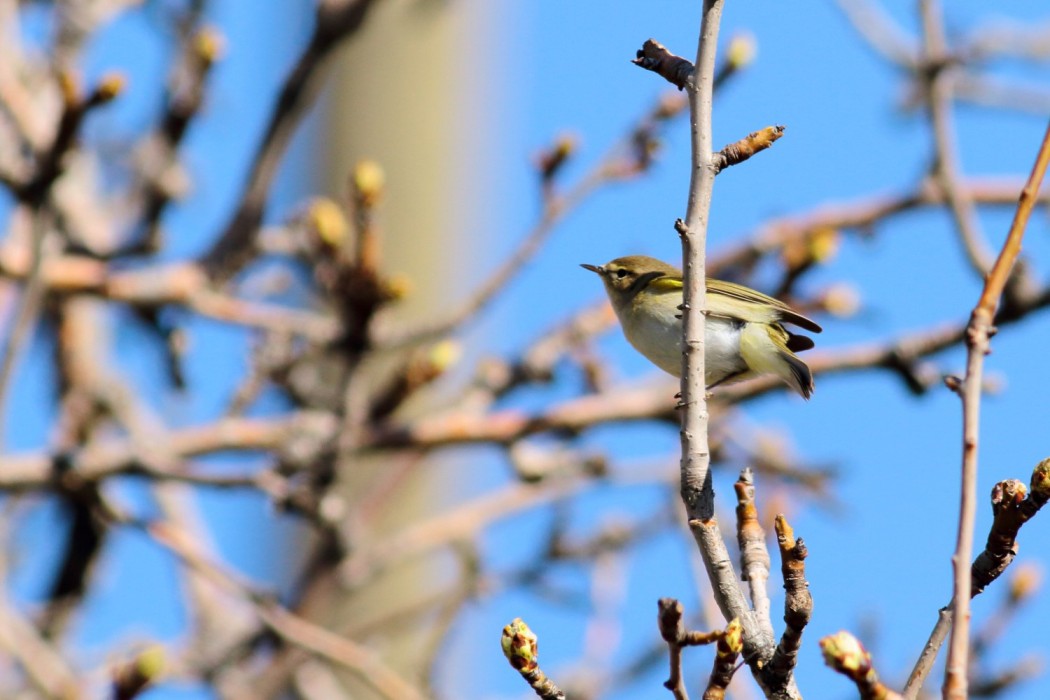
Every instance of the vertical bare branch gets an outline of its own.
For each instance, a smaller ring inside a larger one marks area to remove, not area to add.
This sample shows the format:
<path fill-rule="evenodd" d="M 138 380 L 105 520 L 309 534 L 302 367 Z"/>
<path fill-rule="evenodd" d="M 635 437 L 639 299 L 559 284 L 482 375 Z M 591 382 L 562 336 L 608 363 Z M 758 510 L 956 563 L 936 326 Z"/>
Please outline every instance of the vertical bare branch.
<path fill-rule="evenodd" d="M 802 634 L 812 615 L 813 601 L 805 575 L 805 559 L 809 553 L 801 538 L 795 538 L 793 530 L 783 515 L 777 515 L 775 526 L 781 558 L 781 567 L 785 591 L 784 615 L 785 629 L 768 667 L 773 686 L 781 687 L 792 677 L 801 645 Z"/>
<path fill-rule="evenodd" d="M 959 184 L 960 178 L 952 106 L 951 65 L 946 44 L 940 7 L 937 0 L 922 0 L 920 4 L 925 48 L 925 56 L 920 67 L 934 140 L 933 176 L 943 191 L 970 265 L 979 276 L 983 276 L 990 266 L 992 256 L 978 221 L 976 209 L 968 191 Z"/>
<path fill-rule="evenodd" d="M 689 696 L 682 673 L 682 660 L 683 640 L 686 634 L 684 624 L 682 620 L 683 608 L 679 600 L 668 598 L 663 598 L 658 601 L 658 625 L 662 638 L 668 643 L 669 671 L 669 677 L 664 683 L 665 687 L 672 692 L 675 700 L 688 700 Z"/>
<path fill-rule="evenodd" d="M 736 580 L 714 513 L 714 494 L 711 482 L 705 376 L 705 260 L 706 234 L 715 176 L 712 129 L 713 88 L 718 35 L 723 5 L 723 0 L 704 0 L 700 36 L 694 70 L 686 88 L 690 106 L 691 142 L 691 174 L 685 219 L 675 223 L 682 240 L 684 287 L 683 318 L 683 354 L 681 378 L 681 494 L 690 524 L 710 578 L 717 602 L 726 619 L 751 615 Z M 753 624 L 744 624 L 745 633 L 755 633 Z"/>
<path fill-rule="evenodd" d="M 683 331 L 683 356 L 681 377 L 682 425 L 681 491 L 689 519 L 705 521 L 714 516 L 714 495 L 709 473 L 708 416 L 706 403 L 704 330 L 706 305 L 705 292 L 705 259 L 706 233 L 716 171 L 714 166 L 712 128 L 713 85 L 718 36 L 723 0 L 704 0 L 696 66 L 686 88 L 690 106 L 691 140 L 691 171 L 686 216 L 676 227 L 682 239 L 684 288 Z"/>
<path fill-rule="evenodd" d="M 1050 499 L 1050 458 L 1043 460 L 1034 468 L 1027 493 L 1021 481 L 1013 480 L 999 482 L 993 489 L 991 498 L 994 515 L 985 548 L 975 559 L 971 567 L 971 597 L 978 595 L 1004 572 L 1016 555 L 1018 547 L 1016 540 L 1021 526 L 1035 515 Z M 904 687 L 903 696 L 908 700 L 916 698 L 933 666 L 939 651 L 948 633 L 952 619 L 952 607 L 950 603 L 938 612 L 938 619 Z"/>
<path fill-rule="evenodd" d="M 706 235 L 715 177 L 718 171 L 712 136 L 712 111 L 717 44 L 723 0 L 704 0 L 695 69 L 686 87 L 690 107 L 691 141 L 691 175 L 685 219 L 677 221 L 675 226 L 682 240 L 684 297 L 683 310 L 683 354 L 681 378 L 681 494 L 693 533 L 705 564 L 720 609 L 727 620 L 741 619 L 746 656 L 751 659 L 766 658 L 772 653 L 772 635 L 763 634 L 741 591 L 714 514 L 714 491 L 711 483 L 705 375 Z"/>
<path fill-rule="evenodd" d="M 59 72 L 59 85 L 63 102 L 62 109 L 51 144 L 47 150 L 39 156 L 34 174 L 27 182 L 15 186 L 14 193 L 27 210 L 32 220 L 29 267 L 22 297 L 12 325 L 6 335 L 0 360 L 0 452 L 3 451 L 5 399 L 21 348 L 27 341 L 46 291 L 41 275 L 44 257 L 47 252 L 46 240 L 52 225 L 53 216 L 47 205 L 52 192 L 52 187 L 64 171 L 67 155 L 76 144 L 85 118 L 90 111 L 113 100 L 124 91 L 124 78 L 116 73 L 104 75 L 91 91 L 82 95 L 80 86 L 72 76 L 64 72 Z"/>
<path fill-rule="evenodd" d="M 748 582 L 752 606 L 755 613 L 756 621 L 770 635 L 774 634 L 770 616 L 770 602 L 767 589 L 770 567 L 770 558 L 765 539 L 766 534 L 760 523 L 755 500 L 755 491 L 753 474 L 750 468 L 745 468 L 735 484 L 737 499 L 737 526 L 742 578 Z"/>

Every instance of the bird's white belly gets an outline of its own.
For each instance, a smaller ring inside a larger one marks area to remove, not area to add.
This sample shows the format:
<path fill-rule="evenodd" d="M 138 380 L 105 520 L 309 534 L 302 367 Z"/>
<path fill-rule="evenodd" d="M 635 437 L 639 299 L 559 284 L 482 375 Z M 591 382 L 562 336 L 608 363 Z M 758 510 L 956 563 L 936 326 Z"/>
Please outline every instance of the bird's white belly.
<path fill-rule="evenodd" d="M 674 317 L 681 311 L 675 310 L 671 313 L 665 313 L 669 318 L 641 316 L 636 324 L 622 324 L 628 341 L 641 353 L 660 368 L 676 377 L 681 375 L 681 320 Z M 740 353 L 741 326 L 723 318 L 708 316 L 705 325 L 705 383 L 711 385 L 746 370 L 747 366 Z M 629 325 L 635 328 L 634 332 L 626 332 Z"/>

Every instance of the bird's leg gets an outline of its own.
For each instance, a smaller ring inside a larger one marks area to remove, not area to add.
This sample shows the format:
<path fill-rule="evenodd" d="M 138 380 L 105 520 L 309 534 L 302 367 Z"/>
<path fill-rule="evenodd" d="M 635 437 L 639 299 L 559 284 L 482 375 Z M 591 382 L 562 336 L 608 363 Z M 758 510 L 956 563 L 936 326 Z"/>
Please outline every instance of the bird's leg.
<path fill-rule="evenodd" d="M 724 383 L 730 383 L 734 380 L 739 378 L 746 374 L 751 370 L 745 369 L 728 375 L 707 386 L 708 396 L 710 396 L 710 390 Z"/>
<path fill-rule="evenodd" d="M 684 302 L 676 307 L 679 311 L 686 311 L 690 308 L 688 304 Z M 683 319 L 683 314 L 676 314 L 675 317 L 676 319 L 681 320 Z"/>

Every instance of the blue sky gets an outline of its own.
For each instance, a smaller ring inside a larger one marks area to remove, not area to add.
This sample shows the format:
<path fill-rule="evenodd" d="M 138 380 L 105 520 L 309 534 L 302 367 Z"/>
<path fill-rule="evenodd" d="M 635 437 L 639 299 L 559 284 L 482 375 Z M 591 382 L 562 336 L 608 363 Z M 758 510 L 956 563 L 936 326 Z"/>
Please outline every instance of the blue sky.
<path fill-rule="evenodd" d="M 815 640 L 837 630 L 877 628 L 876 663 L 891 682 L 907 671 L 949 593 L 961 436 L 959 401 L 945 389 L 917 399 L 886 374 L 817 379 L 817 393 L 809 404 L 780 392 L 746 406 L 749 423 L 784 430 L 801 460 L 839 466 L 836 495 L 845 508 L 834 512 L 808 499 L 794 505 L 792 522 L 809 546 L 808 574 L 816 604 L 799 667 L 799 686 L 812 697 L 848 697 L 849 686 L 822 666 Z M 930 140 L 921 112 L 901 113 L 902 77 L 867 49 L 832 3 L 728 4 L 721 36 L 747 31 L 757 39 L 758 60 L 717 98 L 714 142 L 721 145 L 768 124 L 787 124 L 787 134 L 773 149 L 717 178 L 709 242 L 713 252 L 750 233 L 767 218 L 861 195 L 909 188 L 927 168 Z M 562 175 L 571 182 L 603 153 L 667 86 L 628 61 L 648 36 L 686 56 L 694 54 L 700 3 L 680 1 L 573 3 L 540 0 L 487 11 L 489 58 L 505 79 L 479 86 L 492 110 L 474 118 L 486 124 L 482 138 L 498 144 L 500 157 L 479 157 L 492 198 L 462 203 L 475 209 L 480 264 L 496 265 L 524 234 L 537 211 L 530 157 L 562 131 L 578 134 L 582 152 Z M 639 252 L 673 260 L 681 251 L 671 224 L 684 210 L 688 173 L 688 134 L 681 120 L 672 127 L 653 173 L 638 181 L 609 187 L 587 201 L 559 227 L 544 253 L 516 280 L 470 337 L 483 352 L 510 353 L 572 309 L 600 298 L 600 286 L 576 265 Z M 276 87 L 309 30 L 308 2 L 248 3 L 225 0 L 212 3 L 209 16 L 227 37 L 227 56 L 217 67 L 205 113 L 188 137 L 186 158 L 197 184 L 190 199 L 170 212 L 174 257 L 193 255 L 225 220 Z M 803 293 L 845 280 L 857 287 L 865 308 L 855 319 L 822 319 L 821 348 L 845 347 L 967 317 L 980 292 L 945 213 L 901 216 L 869 240 L 846 239 L 835 261 L 804 279 Z M 1033 465 L 1046 456 L 1047 312 L 996 336 L 986 368 L 1004 387 L 983 402 L 977 543 L 982 543 L 991 516 L 984 496 L 1000 478 L 1027 478 Z M 543 663 L 553 675 L 577 657 L 583 645 L 585 616 L 530 596 L 502 592 L 472 604 L 450 642 L 450 671 L 437 686 L 470 697 L 520 697 L 521 681 L 503 665 L 496 641 L 501 625 L 521 615 L 540 633 Z M 142 636 L 177 637 L 186 620 L 176 598 L 171 561 L 136 533 L 124 533 L 112 542 L 76 638 L 96 655 L 115 639 Z M 145 129 L 158 107 L 167 50 L 152 39 L 156 18 L 149 5 L 114 24 L 88 48 L 85 71 L 89 77 L 115 67 L 129 73 L 131 93 L 90 123 L 92 139 L 123 139 Z M 697 558 L 683 531 L 634 550 L 626 559 L 621 643 L 611 651 L 613 661 L 625 659 L 655 636 L 655 598 L 670 595 L 696 605 L 690 561 Z M 1026 174 L 1045 125 L 1045 117 L 966 107 L 957 110 L 962 170 L 973 175 Z M 273 576 L 265 532 L 276 518 L 260 496 L 204 493 L 203 504 L 223 555 L 249 576 Z M 155 402 L 173 423 L 196 423 L 217 411 L 242 367 L 244 334 L 199 322 L 194 333 L 224 350 L 193 360 L 190 381 L 205 390 L 174 400 L 156 388 Z M 633 463 L 676 459 L 677 433 L 661 426 L 600 429 L 585 440 Z M 581 503 L 581 529 L 616 513 L 639 517 L 665 504 L 656 490 L 605 487 Z M 272 216 L 278 219 L 311 190 L 311 135 L 318 125 L 309 122 L 276 185 Z M 1027 608 L 995 655 L 1002 663 L 1029 651 L 1050 654 L 1041 620 L 1050 619 L 1050 600 L 1044 595 Z M 539 532 L 547 514 L 535 514 L 503 524 L 485 538 L 485 555 L 494 566 L 507 565 L 517 552 L 507 545 Z M 38 339 L 22 365 L 13 402 L 23 406 L 46 405 L 38 378 L 48 360 L 45 340 Z M 617 377 L 638 382 L 656 372 L 614 332 L 598 344 Z M 25 450 L 45 443 L 50 415 L 27 409 L 7 431 L 9 445 Z M 26 552 L 48 551 L 57 514 L 44 504 L 17 543 Z M 1020 562 L 1050 562 L 1046 517 L 1040 515 L 1022 531 Z M 1042 281 L 1050 260 L 1050 228 L 1042 211 L 1030 227 L 1025 249 Z M 981 3 L 949 3 L 948 32 L 959 35 L 995 14 Z M 140 350 L 142 338 L 128 334 L 117 339 L 130 370 L 151 383 L 156 360 Z M 33 600 L 47 558 L 24 556 L 12 584 L 18 596 Z M 465 479 L 491 480 L 497 456 L 478 449 L 460 470 Z M 661 693 L 662 667 L 612 698 L 650 697 Z M 981 216 L 988 239 L 998 246 L 1011 216 L 1006 210 Z M 1005 60 L 992 66 L 1003 75 L 1047 86 L 1045 78 Z M 917 29 L 912 3 L 892 2 L 886 7 L 910 33 Z M 1014 3 L 1003 10 L 1024 23 L 1047 18 L 1033 4 Z M 1005 590 L 997 585 L 973 606 L 978 625 Z M 211 697 L 204 689 L 166 687 L 149 697 Z M 964 356 L 957 349 L 935 358 L 941 370 L 961 372 Z M 568 586 L 588 590 L 581 572 L 570 567 L 554 574 Z M 693 679 L 707 671 L 707 651 L 687 654 Z M 720 474 L 715 486 L 726 512 L 734 474 Z M 1027 700 L 1041 695 L 1031 682 L 1009 697 Z M 773 618 L 778 621 L 778 580 L 772 578 Z M 138 498 L 138 485 L 125 484 L 128 497 Z"/>

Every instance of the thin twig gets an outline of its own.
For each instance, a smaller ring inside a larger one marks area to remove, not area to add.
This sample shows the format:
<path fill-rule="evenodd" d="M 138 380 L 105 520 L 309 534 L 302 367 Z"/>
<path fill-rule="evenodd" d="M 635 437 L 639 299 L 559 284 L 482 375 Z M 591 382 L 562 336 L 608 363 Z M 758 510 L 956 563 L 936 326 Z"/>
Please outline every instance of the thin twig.
<path fill-rule="evenodd" d="M 459 308 L 431 323 L 406 329 L 393 330 L 385 337 L 378 338 L 375 344 L 390 348 L 403 347 L 440 338 L 455 330 L 468 320 L 477 317 L 517 275 L 545 244 L 558 223 L 601 185 L 614 179 L 612 169 L 603 165 L 596 168 L 564 195 L 550 200 L 544 204 L 544 209 L 539 220 L 506 260 L 493 272 L 482 283 Z"/>
<path fill-rule="evenodd" d="M 546 243 L 557 224 L 602 186 L 637 174 L 650 165 L 651 154 L 644 148 L 639 150 L 639 142 L 653 139 L 652 130 L 681 111 L 678 105 L 662 98 L 656 101 L 584 176 L 560 195 L 547 191 L 540 217 L 509 257 L 456 309 L 449 314 L 426 324 L 377 332 L 376 345 L 388 348 L 396 348 L 428 341 L 449 334 L 482 312 L 507 286 Z M 540 172 L 543 184 L 549 188 L 550 181 L 543 177 L 545 165 L 541 161 Z"/>
<path fill-rule="evenodd" d="M 688 700 L 689 696 L 686 688 L 682 670 L 682 651 L 684 647 L 704 645 L 722 641 L 729 629 L 710 632 L 687 631 L 683 622 L 683 605 L 675 598 L 663 598 L 658 601 L 658 626 L 661 636 L 668 646 L 670 670 L 668 679 L 663 685 L 672 692 L 675 700 Z M 739 624 L 735 632 L 739 638 Z"/>
<path fill-rule="evenodd" d="M 703 695 L 703 700 L 724 700 L 727 688 L 737 669 L 737 661 L 744 647 L 741 620 L 733 618 L 729 623 L 718 640 L 713 664 L 713 668 Z"/>
<path fill-rule="evenodd" d="M 913 40 L 879 5 L 869 0 L 836 0 L 840 9 L 857 31 L 871 47 L 891 62 L 900 66 L 911 66 L 918 62 L 918 52 Z"/>
<path fill-rule="evenodd" d="M 325 313 L 244 299 L 215 290 L 199 264 L 193 262 L 161 263 L 126 271 L 85 255 L 52 255 L 40 262 L 38 274 L 34 272 L 33 259 L 27 261 L 15 256 L 0 257 L 0 274 L 14 280 L 24 280 L 27 290 L 37 276 L 45 292 L 78 293 L 95 295 L 142 309 L 153 309 L 168 305 L 180 305 L 206 317 L 233 324 L 300 336 L 319 344 L 333 341 L 340 333 L 340 323 Z"/>
<path fill-rule="evenodd" d="M 265 133 L 257 147 L 249 177 L 238 206 L 223 231 L 201 260 L 211 279 L 218 281 L 229 279 L 254 256 L 256 241 L 271 183 L 296 128 L 320 92 L 323 82 L 323 67 L 333 50 L 345 39 L 354 35 L 361 27 L 373 7 L 380 3 L 376 0 L 318 0 L 314 28 L 310 40 L 285 80 L 275 104 Z"/>
<path fill-rule="evenodd" d="M 1015 558 L 1018 546 L 1016 540 L 1021 526 L 1035 515 L 1050 499 L 1050 459 L 1044 459 L 1033 470 L 1027 495 L 1022 484 L 1014 479 L 998 483 L 992 493 L 992 504 L 995 515 L 984 550 L 975 559 L 970 569 L 971 579 L 971 597 L 976 596 L 1001 575 Z M 933 665 L 951 626 L 953 608 L 950 604 L 938 611 L 938 619 L 904 687 L 903 696 L 908 700 L 914 700 L 918 695 Z"/>
<path fill-rule="evenodd" d="M 32 683 L 43 697 L 58 700 L 69 700 L 81 697 L 79 690 L 83 684 L 60 651 L 42 637 L 35 625 L 27 619 L 3 595 L 0 599 L 0 645 L 24 670 Z"/>
<path fill-rule="evenodd" d="M 685 219 L 677 227 L 682 240 L 684 283 L 683 318 L 683 353 L 681 379 L 682 421 L 681 491 L 689 520 L 706 521 L 714 516 L 714 496 L 709 473 L 710 455 L 707 443 L 708 417 L 706 404 L 704 328 L 705 324 L 706 233 L 716 171 L 714 160 L 712 130 L 713 80 L 723 0 L 704 0 L 695 68 L 686 90 L 689 99 L 691 131 L 691 173 Z"/>
<path fill-rule="evenodd" d="M 936 0 L 922 0 L 921 6 L 924 41 L 924 63 L 917 68 L 924 87 L 934 141 L 933 175 L 944 193 L 968 260 L 977 275 L 982 278 L 991 264 L 992 255 L 980 226 L 973 201 L 969 197 L 966 189 L 959 186 L 960 179 L 954 122 L 952 112 L 952 80 L 940 8 Z"/>
<path fill-rule="evenodd" d="M 0 362 L 0 455 L 4 452 L 4 446 L 6 435 L 6 410 L 7 396 L 17 363 L 23 349 L 29 339 L 46 290 L 41 272 L 50 231 L 50 214 L 44 207 L 29 211 L 32 216 L 30 250 L 30 260 L 22 293 L 13 322 L 4 340 Z"/>
<path fill-rule="evenodd" d="M 359 586 L 393 565 L 438 547 L 470 538 L 488 524 L 522 511 L 570 497 L 593 482 L 594 475 L 583 473 L 567 478 L 545 480 L 539 483 L 513 483 L 503 488 L 462 504 L 454 510 L 434 516 L 398 530 L 365 549 L 354 552 L 340 567 L 345 585 Z M 664 473 L 652 473 L 640 477 L 644 482 L 666 483 Z M 617 483 L 619 478 L 606 476 L 608 482 Z"/>
<path fill-rule="evenodd" d="M 136 193 L 141 199 L 141 240 L 132 241 L 131 250 L 154 251 L 161 247 L 160 222 L 174 195 L 167 173 L 178 166 L 177 151 L 192 121 L 198 114 L 204 99 L 206 80 L 212 68 L 221 55 L 223 42 L 220 34 L 211 27 L 202 27 L 182 38 L 181 55 L 173 75 L 169 78 L 164 116 L 159 120 L 159 127 L 146 143 L 142 155 L 142 180 Z"/>
<path fill-rule="evenodd" d="M 950 604 L 938 610 L 937 620 L 909 676 L 902 693 L 902 697 L 906 700 L 915 700 L 921 690 L 926 678 L 932 669 L 941 648 L 951 628 L 952 613 Z"/>
<path fill-rule="evenodd" d="M 293 447 L 293 441 L 307 440 L 295 446 L 323 445 L 334 436 L 337 423 L 334 416 L 323 412 L 301 411 L 274 418 L 229 418 L 202 425 L 169 431 L 167 448 L 170 454 L 180 459 L 218 452 L 237 450 L 242 451 L 276 452 Z M 141 464 L 141 450 L 132 441 L 115 439 L 95 442 L 64 456 L 66 467 L 64 473 L 77 480 L 95 481 L 123 473 L 144 472 L 160 478 L 234 486 L 240 485 L 240 477 L 234 478 L 195 476 L 187 472 L 173 473 L 159 467 Z M 10 491 L 51 488 L 54 484 L 54 455 L 47 453 L 36 453 L 0 458 L 0 488 Z"/>
<path fill-rule="evenodd" d="M 748 268 L 764 256 L 778 252 L 789 243 L 826 230 L 854 230 L 862 233 L 869 232 L 892 216 L 927 207 L 941 207 L 946 201 L 944 190 L 927 178 L 908 190 L 866 196 L 842 203 L 821 205 L 808 212 L 775 218 L 764 223 L 756 233 L 742 237 L 742 242 L 716 252 L 708 261 L 709 274 L 714 275 L 728 268 Z M 1016 205 L 1017 193 L 1024 182 L 1001 178 L 965 178 L 958 183 L 958 187 L 970 200 L 983 205 Z M 1041 194 L 1042 202 L 1050 200 L 1050 191 Z"/>
<path fill-rule="evenodd" d="M 75 147 L 85 116 L 94 109 L 111 101 L 123 91 L 124 79 L 117 74 L 104 75 L 88 94 L 81 95 L 79 86 L 71 75 L 60 70 L 58 80 L 63 103 L 53 140 L 48 149 L 41 154 L 32 177 L 13 192 L 28 211 L 32 219 L 29 261 L 22 298 L 12 326 L 5 339 L 0 367 L 0 453 L 3 453 L 4 427 L 4 409 L 7 393 L 18 355 L 30 332 L 46 291 L 42 280 L 43 258 L 48 251 L 47 240 L 50 233 L 52 215 L 48 206 L 54 184 L 65 170 L 68 154 Z"/>
<path fill-rule="evenodd" d="M 1028 181 L 1021 193 L 1019 203 L 1006 240 L 994 265 L 989 273 L 979 300 L 972 314 L 967 330 L 967 366 L 960 393 L 963 405 L 963 445 L 960 508 L 956 550 L 952 560 L 954 572 L 952 627 L 945 673 L 944 694 L 946 699 L 963 700 L 967 697 L 971 576 L 969 565 L 972 557 L 974 524 L 976 511 L 977 454 L 979 430 L 979 417 L 984 356 L 989 352 L 990 338 L 994 331 L 992 323 L 999 301 L 1021 247 L 1022 238 L 1050 159 L 1050 125 L 1049 123 Z"/>
<path fill-rule="evenodd" d="M 146 526 L 145 530 L 154 541 L 174 554 L 185 564 L 204 576 L 214 584 L 251 604 L 255 612 L 272 632 L 286 641 L 351 671 L 383 697 L 392 700 L 423 700 L 422 694 L 383 663 L 375 653 L 354 641 L 323 628 L 289 611 L 267 595 L 255 590 L 203 554 L 191 535 L 166 523 L 154 523 Z"/>

